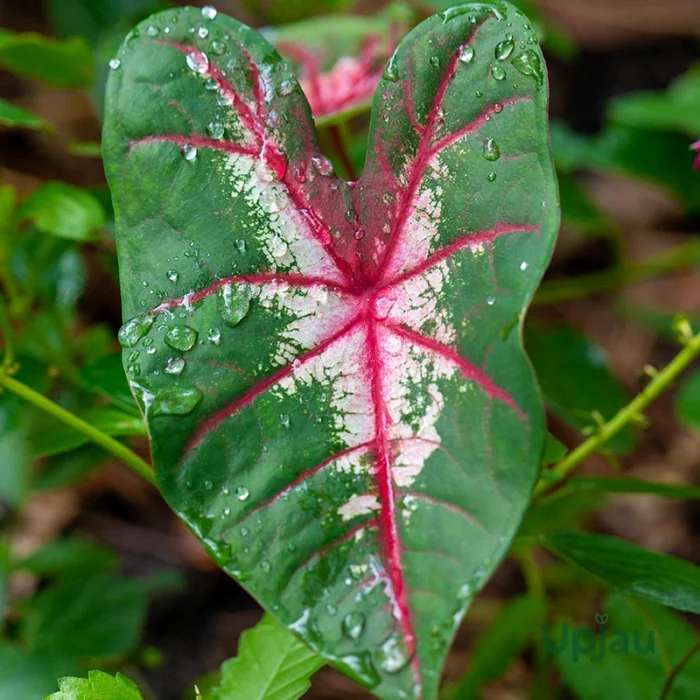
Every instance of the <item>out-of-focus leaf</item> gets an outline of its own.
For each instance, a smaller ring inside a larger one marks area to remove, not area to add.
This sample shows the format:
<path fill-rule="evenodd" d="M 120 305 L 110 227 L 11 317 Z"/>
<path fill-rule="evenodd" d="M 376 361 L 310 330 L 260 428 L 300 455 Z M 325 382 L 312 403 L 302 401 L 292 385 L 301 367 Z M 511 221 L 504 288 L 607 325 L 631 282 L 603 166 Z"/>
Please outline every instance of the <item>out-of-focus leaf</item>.
<path fill-rule="evenodd" d="M 259 698 L 263 700 L 297 700 L 309 689 L 311 676 L 325 664 L 324 660 L 299 641 L 293 634 L 267 613 L 254 628 L 245 631 L 240 638 L 238 656 L 223 663 L 221 669 L 221 680 L 218 686 L 212 689 L 209 696 L 211 700 L 231 700 Z"/>
<path fill-rule="evenodd" d="M 79 411 L 73 413 L 95 428 L 113 437 L 139 436 L 147 436 L 145 424 L 141 416 L 125 412 L 115 407 L 105 406 L 98 406 Z M 57 424 L 34 434 L 32 441 L 35 457 L 45 457 L 70 451 L 88 443 L 89 439 L 84 435 L 65 425 Z"/>
<path fill-rule="evenodd" d="M 78 658 L 119 657 L 135 649 L 139 641 L 149 599 L 155 592 L 172 587 L 175 582 L 164 578 L 145 580 L 125 578 L 109 574 L 99 574 L 91 576 L 60 580 L 50 587 L 42 590 L 30 601 L 29 608 L 21 623 L 20 632 L 23 643 L 31 651 L 51 653 L 60 651 Z"/>
<path fill-rule="evenodd" d="M 58 680 L 59 691 L 48 696 L 45 700 L 142 700 L 142 696 L 136 684 L 124 675 L 117 673 L 116 677 L 100 671 L 88 671 L 88 678 L 66 677 Z"/>
<path fill-rule="evenodd" d="M 605 602 L 606 623 L 595 631 L 562 621 L 555 625 L 553 631 L 545 631 L 545 642 L 554 656 L 565 682 L 580 700 L 606 700 L 610 698 L 623 698 L 631 700 L 659 700 L 669 672 L 681 663 L 700 638 L 697 632 L 679 615 L 663 607 L 644 601 L 631 599 L 619 594 L 612 594 Z M 683 667 L 676 677 L 665 700 L 691 700 L 700 697 L 700 656 L 696 654 Z"/>
<path fill-rule="evenodd" d="M 11 565 L 10 548 L 10 543 L 9 538 L 0 538 L 0 629 L 4 628 L 9 602 L 9 582 L 12 569 Z"/>
<path fill-rule="evenodd" d="M 608 421 L 631 399 L 609 370 L 604 352 L 573 327 L 546 327 L 530 323 L 525 327 L 525 345 L 536 371 L 539 383 L 549 409 L 559 418 L 573 427 L 580 429 L 593 425 L 591 414 L 596 410 Z M 627 427 L 608 443 L 611 449 L 624 453 L 632 449 L 635 443 L 634 429 Z"/>
<path fill-rule="evenodd" d="M 52 131 L 53 127 L 42 118 L 23 108 L 13 104 L 3 99 L 0 99 L 0 125 L 13 128 L 18 127 L 30 129 L 40 129 L 48 131 Z"/>
<path fill-rule="evenodd" d="M 101 144 L 98 142 L 90 142 L 70 141 L 68 144 L 68 151 L 74 155 L 92 158 L 101 158 Z"/>
<path fill-rule="evenodd" d="M 518 537 L 527 537 L 579 526 L 591 513 L 600 507 L 604 500 L 603 494 L 593 492 L 570 492 L 558 498 L 552 498 L 536 502 L 529 509 L 518 533 Z"/>
<path fill-rule="evenodd" d="M 85 386 L 97 393 L 108 398 L 121 409 L 128 412 L 139 414 L 138 408 L 131 393 L 124 370 L 120 353 L 114 353 L 103 357 L 88 365 L 81 370 L 81 378 Z"/>
<path fill-rule="evenodd" d="M 633 595 L 683 611 L 700 613 L 700 568 L 688 562 L 671 556 L 650 551 L 614 537 L 569 531 L 560 531 L 544 535 L 541 539 L 542 544 L 563 559 L 580 567 L 603 581 L 617 591 L 629 595 Z"/>
<path fill-rule="evenodd" d="M 667 131 L 680 131 L 695 139 L 700 135 L 700 64 L 694 64 L 689 71 L 677 79 L 667 90 L 632 93 L 617 97 L 611 104 L 608 115 L 612 120 L 633 128 Z"/>
<path fill-rule="evenodd" d="M 446 691 L 446 697 L 450 700 L 478 700 L 483 697 L 481 691 L 484 684 L 497 679 L 506 671 L 513 658 L 517 655 L 540 634 L 541 624 L 545 609 L 545 602 L 542 598 L 532 597 L 520 597 L 508 603 L 487 630 L 477 641 L 470 655 L 470 668 L 466 675 Z"/>
<path fill-rule="evenodd" d="M 567 454 L 568 450 L 566 446 L 564 445 L 556 438 L 552 434 L 548 432 L 546 436 L 543 454 L 542 463 L 545 466 L 558 462 L 561 459 Z"/>
<path fill-rule="evenodd" d="M 98 237 L 99 230 L 105 223 L 105 214 L 99 202 L 88 192 L 62 182 L 51 182 L 38 188 L 24 200 L 19 212 L 21 218 L 33 221 L 38 229 L 45 233 L 59 237 L 79 241 L 89 241 Z"/>
<path fill-rule="evenodd" d="M 298 21 L 309 17 L 346 11 L 352 8 L 357 0 L 244 0 L 244 4 L 260 19 L 269 24 L 284 24 Z"/>
<path fill-rule="evenodd" d="M 656 482 L 626 477 L 575 477 L 568 480 L 563 487 L 543 501 L 551 501 L 569 494 L 585 492 L 589 492 L 616 494 L 630 494 L 634 493 L 660 496 L 669 498 L 688 499 L 700 499 L 700 488 L 681 484 Z"/>
<path fill-rule="evenodd" d="M 39 700 L 56 688 L 56 679 L 62 676 L 79 673 L 81 669 L 77 661 L 71 655 L 58 650 L 48 653 L 27 651 L 21 648 L 7 644 L 0 643 L 0 697 L 4 700 Z"/>
<path fill-rule="evenodd" d="M 621 302 L 615 305 L 615 310 L 624 318 L 635 322 L 659 335 L 662 339 L 670 341 L 677 341 L 677 333 L 674 329 L 674 321 L 677 313 L 640 306 L 636 304 L 632 304 Z M 692 327 L 700 327 L 700 314 L 687 314 Z"/>
<path fill-rule="evenodd" d="M 700 370 L 696 370 L 685 378 L 676 396 L 675 403 L 675 409 L 676 415 L 680 423 L 696 431 L 700 431 Z"/>
<path fill-rule="evenodd" d="M 588 234 L 606 234 L 611 232 L 613 225 L 609 218 L 602 213 L 580 182 L 573 176 L 563 171 L 558 176 L 560 196 L 562 211 L 562 226 Z"/>
<path fill-rule="evenodd" d="M 85 477 L 105 463 L 106 454 L 102 448 L 89 444 L 68 453 L 58 455 L 48 460 L 42 472 L 35 477 L 32 484 L 34 490 L 51 490 L 66 487 Z"/>
<path fill-rule="evenodd" d="M 0 39 L 0 66 L 22 77 L 40 81 L 56 87 L 71 88 L 82 88 L 91 86 L 93 78 L 93 57 L 89 45 L 83 39 L 76 37 L 64 40 L 60 40 L 33 33 L 16 34 L 5 31 Z"/>
<path fill-rule="evenodd" d="M 100 571 L 106 571 L 114 569 L 119 560 L 114 552 L 92 541 L 76 537 L 68 537 L 54 541 L 20 561 L 15 563 L 15 568 L 28 570 L 37 575 L 52 577 L 79 574 L 89 574 Z"/>

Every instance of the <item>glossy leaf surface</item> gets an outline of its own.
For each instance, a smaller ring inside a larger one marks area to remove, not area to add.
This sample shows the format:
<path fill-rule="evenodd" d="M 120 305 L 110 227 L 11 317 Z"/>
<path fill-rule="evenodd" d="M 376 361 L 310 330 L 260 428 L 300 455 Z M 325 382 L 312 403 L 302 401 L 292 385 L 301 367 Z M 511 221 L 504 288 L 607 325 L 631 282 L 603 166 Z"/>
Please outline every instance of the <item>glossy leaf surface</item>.
<path fill-rule="evenodd" d="M 229 18 L 193 9 L 164 13 L 139 26 L 122 47 L 109 82 L 103 150 L 115 205 L 125 324 L 120 334 L 128 377 L 148 423 L 154 462 L 163 494 L 221 565 L 312 648 L 383 698 L 435 698 L 446 649 L 468 605 L 504 554 L 527 505 L 545 438 L 542 411 L 532 372 L 522 349 L 518 322 L 548 262 L 558 222 L 556 186 L 548 147 L 544 63 L 526 19 L 507 3 L 465 5 L 429 19 L 407 36 L 388 65 L 375 96 L 365 173 L 353 187 L 335 177 L 318 146 L 310 109 L 287 64 L 259 34 Z"/>

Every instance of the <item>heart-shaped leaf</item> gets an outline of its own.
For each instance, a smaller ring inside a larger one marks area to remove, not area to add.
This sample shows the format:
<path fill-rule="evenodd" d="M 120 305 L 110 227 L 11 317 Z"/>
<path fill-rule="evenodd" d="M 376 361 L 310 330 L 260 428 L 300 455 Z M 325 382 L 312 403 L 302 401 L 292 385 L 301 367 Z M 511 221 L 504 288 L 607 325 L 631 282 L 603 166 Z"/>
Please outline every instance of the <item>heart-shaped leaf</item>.
<path fill-rule="evenodd" d="M 286 63 L 259 34 L 227 17 L 193 9 L 168 11 L 139 26 L 123 45 L 109 82 L 103 150 L 116 210 L 125 325 L 120 333 L 129 380 L 149 426 L 154 463 L 163 495 L 223 567 L 307 644 L 382 698 L 435 698 L 445 652 L 469 603 L 504 554 L 527 506 L 543 445 L 543 414 L 532 372 L 523 352 L 519 322 L 549 259 L 558 222 L 556 186 L 548 144 L 544 63 L 526 19 L 506 3 L 464 5 L 428 19 L 406 37 L 392 58 L 376 91 L 365 173 L 353 186 L 336 178 L 318 146 L 310 109 Z"/>

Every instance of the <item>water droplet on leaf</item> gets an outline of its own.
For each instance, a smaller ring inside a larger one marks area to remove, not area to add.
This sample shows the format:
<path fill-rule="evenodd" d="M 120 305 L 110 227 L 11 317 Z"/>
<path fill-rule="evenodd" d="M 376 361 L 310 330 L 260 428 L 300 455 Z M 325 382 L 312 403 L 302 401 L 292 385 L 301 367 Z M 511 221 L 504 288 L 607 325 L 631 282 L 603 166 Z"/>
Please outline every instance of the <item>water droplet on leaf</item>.
<path fill-rule="evenodd" d="M 200 26 L 197 31 L 198 36 L 203 39 L 207 37 L 209 33 L 209 32 L 208 28 L 201 26 Z"/>
<path fill-rule="evenodd" d="M 511 63 L 520 73 L 535 78 L 537 90 L 541 89 L 544 83 L 544 72 L 540 58 L 537 52 L 533 50 L 526 50 L 526 51 L 512 59 Z"/>
<path fill-rule="evenodd" d="M 192 412 L 192 411 L 202 399 L 203 395 L 201 391 L 195 387 L 171 387 L 171 388 L 155 390 L 149 398 L 148 409 L 149 416 L 170 415 L 186 415 Z"/>
<path fill-rule="evenodd" d="M 520 270 L 523 271 L 528 270 L 526 269 L 530 266 L 529 265 L 526 261 L 522 261 L 520 265 Z"/>
<path fill-rule="evenodd" d="M 207 132 L 210 137 L 217 140 L 222 139 L 224 135 L 225 129 L 224 125 L 219 122 L 210 122 L 207 126 Z"/>
<path fill-rule="evenodd" d="M 151 24 L 147 28 L 146 32 L 149 37 L 154 37 L 158 35 L 159 34 L 159 30 L 156 26 Z"/>
<path fill-rule="evenodd" d="M 242 486 L 241 486 L 236 489 L 236 496 L 238 500 L 243 501 L 247 500 L 250 495 L 250 493 L 248 489 Z"/>
<path fill-rule="evenodd" d="M 215 328 L 210 328 L 207 334 L 207 339 L 212 343 L 216 345 L 220 343 L 221 338 L 221 334 L 220 330 Z"/>
<path fill-rule="evenodd" d="M 124 347 L 132 347 L 136 345 L 140 339 L 146 335 L 154 323 L 155 318 L 149 315 L 135 317 L 123 325 L 118 334 L 119 343 Z"/>
<path fill-rule="evenodd" d="M 290 426 L 290 416 L 287 414 L 280 414 L 279 419 L 280 424 L 283 426 L 287 428 Z"/>
<path fill-rule="evenodd" d="M 315 170 L 320 174 L 324 176 L 330 175 L 333 171 L 333 166 L 331 162 L 327 157 L 323 156 L 315 156 L 311 158 L 311 162 Z"/>
<path fill-rule="evenodd" d="M 506 76 L 506 72 L 502 67 L 498 66 L 494 66 L 491 71 L 493 78 L 499 81 L 505 80 Z"/>
<path fill-rule="evenodd" d="M 461 46 L 459 52 L 459 59 L 462 63 L 467 64 L 471 63 L 475 56 L 475 51 L 473 47 L 469 46 Z"/>
<path fill-rule="evenodd" d="M 113 70 L 115 70 L 119 69 L 121 65 L 121 61 L 117 58 L 114 58 L 109 61 L 109 68 Z"/>
<path fill-rule="evenodd" d="M 344 634 L 351 639 L 355 640 L 360 637 L 364 629 L 365 620 L 363 614 L 358 612 L 352 612 L 345 616 L 342 623 L 342 629 Z"/>
<path fill-rule="evenodd" d="M 265 560 L 264 559 L 261 563 L 261 567 L 264 572 L 269 572 L 271 569 L 271 565 L 269 561 Z"/>
<path fill-rule="evenodd" d="M 252 290 L 248 284 L 240 284 L 238 285 L 226 284 L 217 291 L 217 308 L 223 320 L 228 326 L 233 327 L 237 325 L 248 313 L 252 296 Z"/>
<path fill-rule="evenodd" d="M 218 13 L 215 7 L 211 6 L 212 5 L 207 5 L 202 8 L 201 12 L 203 16 L 207 19 L 215 19 Z"/>
<path fill-rule="evenodd" d="M 167 279 L 172 282 L 176 282 L 179 278 L 179 274 L 176 270 L 172 269 L 167 271 Z"/>
<path fill-rule="evenodd" d="M 439 59 L 437 56 L 433 56 L 430 58 L 430 62 L 434 67 L 438 67 L 440 63 Z"/>
<path fill-rule="evenodd" d="M 242 253 L 245 252 L 246 248 L 246 244 L 245 240 L 241 239 L 237 239 L 234 244 L 237 250 Z"/>
<path fill-rule="evenodd" d="M 193 71 L 200 74 L 206 73 L 209 67 L 208 57 L 203 52 L 195 51 L 186 55 L 186 62 L 189 68 Z"/>
<path fill-rule="evenodd" d="M 186 161 L 192 161 L 196 158 L 197 154 L 197 148 L 189 144 L 181 146 L 181 152 Z"/>
<path fill-rule="evenodd" d="M 483 149 L 483 158 L 490 162 L 494 162 L 498 160 L 501 156 L 500 149 L 497 143 L 492 139 L 488 139 Z"/>
<path fill-rule="evenodd" d="M 181 351 L 189 351 L 195 344 L 197 337 L 197 332 L 193 329 L 184 325 L 173 325 L 167 329 L 164 340 L 169 346 Z"/>
<path fill-rule="evenodd" d="M 164 369 L 165 373 L 173 375 L 178 375 L 182 373 L 185 368 L 186 363 L 184 359 L 179 357 L 173 357 L 168 360 Z"/>
<path fill-rule="evenodd" d="M 211 48 L 215 55 L 221 55 L 225 52 L 226 48 L 225 43 L 218 41 L 213 41 L 211 44 Z"/>
<path fill-rule="evenodd" d="M 492 172 L 487 175 L 487 180 L 490 182 L 494 182 L 497 178 L 497 176 L 495 172 Z"/>
<path fill-rule="evenodd" d="M 379 668 L 388 673 L 395 673 L 401 670 L 408 664 L 410 657 L 404 644 L 397 634 L 392 634 L 379 648 L 375 654 L 376 661 Z"/>
<path fill-rule="evenodd" d="M 277 90 L 278 94 L 282 96 L 286 96 L 292 93 L 294 89 L 294 84 L 291 80 L 286 80 L 281 82 Z"/>
<path fill-rule="evenodd" d="M 489 296 L 486 301 L 489 306 L 493 306 L 494 305 L 496 300 L 495 299 L 493 296 Z"/>
<path fill-rule="evenodd" d="M 515 49 L 515 45 L 512 39 L 508 39 L 500 43 L 496 46 L 495 51 L 495 56 L 497 60 L 505 60 L 509 58 Z"/>
<path fill-rule="evenodd" d="M 384 72 L 384 78 L 392 82 L 396 82 L 399 78 L 399 74 L 398 67 L 396 63 L 395 55 L 392 55 L 391 59 L 390 59 Z"/>

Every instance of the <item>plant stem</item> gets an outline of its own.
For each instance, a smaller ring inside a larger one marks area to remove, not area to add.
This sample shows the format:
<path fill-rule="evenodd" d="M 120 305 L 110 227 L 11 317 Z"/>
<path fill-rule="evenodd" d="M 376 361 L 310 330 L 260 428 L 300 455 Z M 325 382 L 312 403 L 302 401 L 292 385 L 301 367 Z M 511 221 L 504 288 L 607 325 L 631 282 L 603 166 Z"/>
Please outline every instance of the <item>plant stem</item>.
<path fill-rule="evenodd" d="M 0 388 L 3 387 L 70 427 L 79 432 L 101 447 L 151 484 L 155 486 L 155 479 L 151 467 L 135 453 L 124 445 L 93 426 L 89 424 L 23 383 L 9 376 L 7 372 L 0 371 Z"/>
<path fill-rule="evenodd" d="M 661 694 L 658 700 L 666 700 L 670 695 L 673 684 L 676 678 L 683 669 L 696 653 L 700 651 L 700 640 L 688 652 L 675 667 L 668 676 Z"/>
<path fill-rule="evenodd" d="M 546 473 L 546 478 L 540 480 L 534 492 L 535 498 L 543 494 L 554 484 L 562 480 L 582 463 L 587 458 L 598 450 L 627 425 L 638 420 L 646 409 L 657 397 L 671 386 L 676 379 L 700 353 L 700 332 L 687 339 L 681 352 L 662 370 L 657 373 L 643 391 L 609 421 L 602 425 L 598 431 L 566 456 Z"/>
<path fill-rule="evenodd" d="M 343 166 L 347 180 L 352 181 L 357 180 L 357 173 L 347 150 L 345 140 L 341 129 L 341 125 L 333 125 L 328 128 L 329 135 L 334 148 Z"/>
<path fill-rule="evenodd" d="M 2 367 L 9 370 L 14 364 L 15 357 L 14 344 L 14 338 L 4 297 L 1 293 L 0 295 L 0 334 L 3 341 L 4 353 Z"/>
<path fill-rule="evenodd" d="M 692 264 L 700 258 L 700 241 L 690 241 L 659 255 L 634 263 L 629 263 L 594 273 L 566 279 L 543 282 L 536 294 L 532 304 L 540 305 L 584 298 L 593 294 L 604 292 L 626 285 L 642 282 Z"/>

